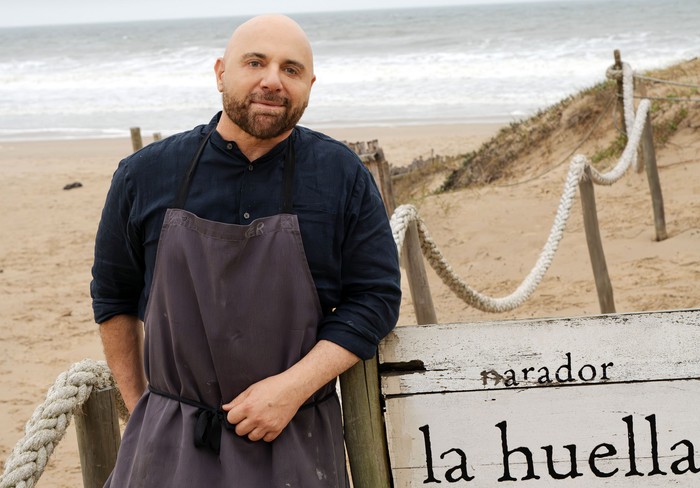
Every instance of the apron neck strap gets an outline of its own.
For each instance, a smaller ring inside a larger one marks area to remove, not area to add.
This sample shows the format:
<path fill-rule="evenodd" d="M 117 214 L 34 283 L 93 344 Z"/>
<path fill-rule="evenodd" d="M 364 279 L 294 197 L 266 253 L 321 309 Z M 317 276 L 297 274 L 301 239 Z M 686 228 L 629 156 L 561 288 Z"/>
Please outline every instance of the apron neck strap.
<path fill-rule="evenodd" d="M 294 132 L 288 137 L 284 164 L 283 187 L 282 213 L 287 214 L 293 214 L 293 177 L 295 169 L 296 157 L 293 140 Z"/>
<path fill-rule="evenodd" d="M 290 214 L 293 213 L 293 185 L 296 157 L 293 140 L 294 136 L 294 132 L 288 137 L 284 163 L 283 185 L 282 206 L 282 213 Z M 173 208 L 179 209 L 183 209 L 189 192 L 190 187 L 200 159 L 206 145 L 215 129 L 213 129 L 204 137 L 188 167 L 188 168 L 181 182 Z"/>
<path fill-rule="evenodd" d="M 193 177 L 204 149 L 211 136 L 215 129 L 212 129 L 203 139 L 190 163 L 186 172 L 181 182 L 173 207 L 177 209 L 183 209 L 187 198 Z"/>

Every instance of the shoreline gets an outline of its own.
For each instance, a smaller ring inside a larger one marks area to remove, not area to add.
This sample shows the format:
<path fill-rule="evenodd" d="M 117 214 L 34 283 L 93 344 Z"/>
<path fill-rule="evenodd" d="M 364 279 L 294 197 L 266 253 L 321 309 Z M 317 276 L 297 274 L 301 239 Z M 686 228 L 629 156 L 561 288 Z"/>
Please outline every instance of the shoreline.
<path fill-rule="evenodd" d="M 378 140 L 388 162 L 395 166 L 404 166 L 421 157 L 426 158 L 432 155 L 450 156 L 468 153 L 496 134 L 506 123 L 458 123 L 456 124 L 439 124 L 380 126 L 311 128 L 341 141 L 352 142 Z M 61 158 L 70 158 L 80 154 L 81 159 L 88 154 L 98 159 L 113 157 L 115 170 L 119 160 L 132 152 L 131 139 L 127 136 L 111 137 L 64 139 L 0 140 L 0 164 L 10 161 L 23 161 L 40 157 L 48 157 L 54 160 Z M 142 133 L 144 145 L 152 142 L 152 134 Z"/>

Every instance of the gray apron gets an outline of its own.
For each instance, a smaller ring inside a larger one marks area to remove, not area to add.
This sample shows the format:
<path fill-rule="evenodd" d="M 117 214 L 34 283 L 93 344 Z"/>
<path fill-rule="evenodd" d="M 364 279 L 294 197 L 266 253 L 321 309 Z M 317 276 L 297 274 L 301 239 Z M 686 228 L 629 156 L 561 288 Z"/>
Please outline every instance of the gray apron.
<path fill-rule="evenodd" d="M 248 225 L 236 225 L 204 220 L 182 209 L 199 159 L 210 135 L 205 136 L 184 178 L 174 207 L 167 210 L 161 231 L 151 291 L 145 315 L 145 368 L 150 388 L 138 402 L 125 430 L 115 469 L 105 485 L 113 488 L 135 487 L 320 488 L 348 486 L 345 464 L 340 408 L 333 381 L 311 396 L 274 442 L 253 442 L 236 434 L 220 408 L 255 382 L 289 369 L 314 346 L 322 313 L 316 289 L 305 257 L 297 216 L 292 213 L 292 187 L 294 167 L 293 134 L 288 138 L 284 169 L 282 214 L 255 220 Z"/>

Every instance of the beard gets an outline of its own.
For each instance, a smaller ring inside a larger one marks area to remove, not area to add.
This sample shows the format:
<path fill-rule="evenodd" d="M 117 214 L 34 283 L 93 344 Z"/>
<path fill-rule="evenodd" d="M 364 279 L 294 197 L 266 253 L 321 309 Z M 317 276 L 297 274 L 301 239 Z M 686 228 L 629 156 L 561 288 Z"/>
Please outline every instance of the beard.
<path fill-rule="evenodd" d="M 238 99 L 223 92 L 222 96 L 223 104 L 223 109 L 231 121 L 241 128 L 245 132 L 258 139 L 272 139 L 294 128 L 304 113 L 308 100 L 296 106 L 292 106 L 289 98 L 270 94 L 255 95 L 251 94 L 243 99 Z M 251 103 L 258 101 L 268 101 L 282 106 L 286 109 L 279 114 L 261 113 L 256 113 L 250 110 Z"/>

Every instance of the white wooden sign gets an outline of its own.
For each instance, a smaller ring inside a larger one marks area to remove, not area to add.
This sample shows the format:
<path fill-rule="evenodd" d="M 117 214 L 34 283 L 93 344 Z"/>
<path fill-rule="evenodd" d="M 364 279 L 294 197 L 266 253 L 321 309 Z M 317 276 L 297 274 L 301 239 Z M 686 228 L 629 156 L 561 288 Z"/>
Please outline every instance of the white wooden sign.
<path fill-rule="evenodd" d="M 499 486 L 624 487 L 700 487 L 700 310 L 541 320 L 398 327 L 380 346 L 381 387 L 386 403 L 386 426 L 395 488 L 426 486 L 487 487 Z"/>

